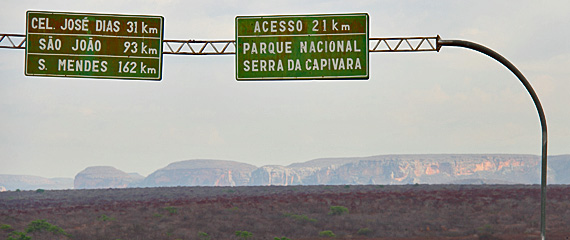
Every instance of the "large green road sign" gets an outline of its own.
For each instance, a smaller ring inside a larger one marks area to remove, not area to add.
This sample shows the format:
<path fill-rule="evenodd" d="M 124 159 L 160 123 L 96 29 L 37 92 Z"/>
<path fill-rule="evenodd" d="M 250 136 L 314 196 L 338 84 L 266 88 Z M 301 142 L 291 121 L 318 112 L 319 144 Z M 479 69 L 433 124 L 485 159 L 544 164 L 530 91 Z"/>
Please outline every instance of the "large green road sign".
<path fill-rule="evenodd" d="M 30 76 L 108 78 L 150 80 L 161 80 L 162 72 L 163 16 L 120 15 L 27 11 L 26 50 L 26 64 L 25 75 Z"/>
<path fill-rule="evenodd" d="M 369 19 L 368 14 L 337 14 L 333 15 L 272 16 L 250 16 L 236 17 L 236 80 L 277 80 L 300 79 L 369 79 L 369 54 L 368 39 Z"/>

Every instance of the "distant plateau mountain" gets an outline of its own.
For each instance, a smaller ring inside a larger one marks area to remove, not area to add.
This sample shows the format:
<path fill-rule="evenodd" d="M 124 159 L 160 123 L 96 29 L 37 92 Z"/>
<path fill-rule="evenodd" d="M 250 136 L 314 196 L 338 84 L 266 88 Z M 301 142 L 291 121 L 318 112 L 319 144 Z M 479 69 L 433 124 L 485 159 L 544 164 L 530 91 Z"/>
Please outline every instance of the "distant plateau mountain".
<path fill-rule="evenodd" d="M 223 160 L 199 159 L 174 162 L 146 177 L 133 173 L 126 173 L 111 166 L 101 166 L 89 167 L 77 174 L 74 179 L 50 179 L 32 176 L 10 175 L 0 175 L 0 190 L 31 189 L 82 189 L 105 188 L 148 187 L 179 186 L 243 186 L 278 185 L 336 185 L 391 184 L 540 184 L 541 160 L 539 156 L 533 155 L 501 154 L 418 154 L 416 155 L 382 155 L 366 157 L 332 158 L 322 158 L 286 166 L 270 165 L 259 167 L 239 162 Z M 570 155 L 548 156 L 548 184 L 570 184 Z"/>
<path fill-rule="evenodd" d="M 18 189 L 23 190 L 51 189 L 57 190 L 58 189 L 72 189 L 74 186 L 74 178 L 45 178 L 36 176 L 24 175 L 20 175 L 0 174 L 0 192 L 10 190 L 14 190 Z"/>

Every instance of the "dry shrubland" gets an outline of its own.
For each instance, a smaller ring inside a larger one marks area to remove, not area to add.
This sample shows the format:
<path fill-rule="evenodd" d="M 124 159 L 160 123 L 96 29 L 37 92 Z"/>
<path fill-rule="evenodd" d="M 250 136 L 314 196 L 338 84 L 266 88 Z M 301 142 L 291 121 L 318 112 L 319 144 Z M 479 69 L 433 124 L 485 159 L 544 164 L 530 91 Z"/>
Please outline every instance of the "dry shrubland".
<path fill-rule="evenodd" d="M 370 185 L 365 186 L 349 185 L 343 186 L 311 186 L 207 187 L 188 187 L 39 191 L 6 192 L 0 193 L 0 237 L 7 237 L 15 231 L 24 233 L 30 223 L 42 219 L 64 230 L 69 236 L 46 231 L 27 233 L 35 239 L 237 239 L 330 239 L 334 235 L 336 239 L 538 239 L 540 226 L 540 187 L 536 185 L 408 185 L 392 186 Z M 565 239 L 570 236 L 570 186 L 561 185 L 548 187 L 547 222 L 547 236 L 557 239 Z"/>

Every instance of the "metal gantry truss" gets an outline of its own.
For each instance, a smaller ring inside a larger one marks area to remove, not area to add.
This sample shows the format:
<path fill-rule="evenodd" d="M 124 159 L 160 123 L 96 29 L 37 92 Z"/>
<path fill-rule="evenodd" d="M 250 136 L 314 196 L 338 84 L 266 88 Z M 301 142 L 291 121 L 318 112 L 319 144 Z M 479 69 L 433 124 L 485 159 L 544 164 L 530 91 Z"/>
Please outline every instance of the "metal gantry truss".
<path fill-rule="evenodd" d="M 8 34 L 0 33 L 0 48 L 6 48 L 21 49 L 25 49 L 26 35 L 22 34 Z"/>
<path fill-rule="evenodd" d="M 163 54 L 196 55 L 222 55 L 235 54 L 235 40 L 163 40 Z M 369 38 L 369 52 L 406 52 L 429 51 L 438 51 L 437 46 L 438 37 L 395 37 L 391 38 Z M 26 41 L 26 35 L 22 34 L 8 34 L 0 33 L 0 48 L 25 49 Z"/>
<path fill-rule="evenodd" d="M 369 38 L 370 52 L 405 52 L 428 51 L 438 51 L 437 44 L 439 37 L 438 36 L 434 37 L 405 37 L 383 38 Z"/>
<path fill-rule="evenodd" d="M 163 54 L 172 54 L 195 55 L 218 55 L 235 54 L 235 40 L 163 40 Z"/>

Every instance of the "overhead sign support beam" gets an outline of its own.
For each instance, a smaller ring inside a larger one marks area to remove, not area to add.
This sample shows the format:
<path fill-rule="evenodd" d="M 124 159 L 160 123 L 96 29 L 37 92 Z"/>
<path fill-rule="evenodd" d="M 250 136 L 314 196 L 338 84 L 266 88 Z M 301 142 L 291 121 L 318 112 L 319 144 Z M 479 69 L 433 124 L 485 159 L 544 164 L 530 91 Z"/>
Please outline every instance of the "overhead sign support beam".
<path fill-rule="evenodd" d="M 198 55 L 202 56 L 209 55 L 228 55 L 235 54 L 235 40 L 163 40 L 163 54 L 182 55 Z M 393 37 L 389 38 L 369 38 L 369 52 L 398 52 L 437 51 L 437 37 Z M 0 48 L 15 49 L 25 49 L 26 35 L 22 34 L 12 34 L 0 33 Z"/>

